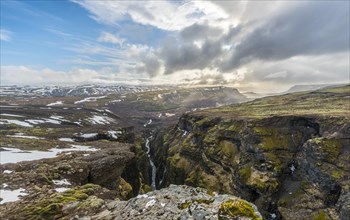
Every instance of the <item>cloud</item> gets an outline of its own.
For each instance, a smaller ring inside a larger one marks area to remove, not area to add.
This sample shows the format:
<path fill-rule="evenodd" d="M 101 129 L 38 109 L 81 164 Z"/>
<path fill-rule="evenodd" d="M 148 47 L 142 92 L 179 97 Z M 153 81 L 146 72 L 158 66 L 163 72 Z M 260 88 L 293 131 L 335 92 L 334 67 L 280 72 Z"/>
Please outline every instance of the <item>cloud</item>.
<path fill-rule="evenodd" d="M 222 54 L 222 46 L 220 41 L 205 41 L 199 45 L 194 41 L 190 43 L 184 42 L 177 42 L 175 41 L 167 43 L 159 50 L 159 56 L 165 64 L 165 70 L 164 74 L 170 74 L 180 70 L 193 69 L 197 69 L 212 68 L 215 66 L 215 62 L 216 58 Z"/>
<path fill-rule="evenodd" d="M 288 87 L 295 84 L 331 83 L 348 83 L 350 74 L 349 71 L 350 67 L 349 62 L 350 57 L 348 52 L 339 52 L 339 53 L 320 55 L 307 55 L 296 56 L 288 59 L 276 61 L 254 61 L 245 67 L 250 70 L 246 73 L 242 84 L 247 84 L 251 82 L 260 83 L 262 88 L 264 83 L 273 82 L 276 86 L 281 86 Z"/>
<path fill-rule="evenodd" d="M 0 40 L 2 41 L 11 42 L 13 33 L 11 31 L 1 28 L 0 31 Z"/>
<path fill-rule="evenodd" d="M 349 51 L 349 20 L 349 2 L 344 1 L 342 2 L 315 1 L 301 4 L 288 10 L 284 10 L 282 14 L 280 12 L 273 16 L 246 36 L 237 46 L 230 57 L 222 63 L 222 71 L 229 71 L 254 60 L 281 60 L 300 55 L 318 55 L 345 51 Z"/>
<path fill-rule="evenodd" d="M 349 57 L 349 2 L 295 2 L 283 4 L 272 2 L 258 7 L 257 3 L 248 2 L 240 4 L 244 11 L 231 15 L 241 21 L 237 26 L 231 25 L 225 29 L 220 26 L 213 26 L 209 23 L 195 23 L 182 29 L 164 41 L 155 51 L 151 63 L 164 66 L 156 70 L 144 68 L 153 77 L 158 73 L 162 75 L 175 74 L 180 71 L 186 74 L 186 72 L 206 70 L 217 71 L 222 75 L 232 74 L 235 78 L 238 68 L 247 68 L 251 74 L 247 74 L 246 80 L 254 81 L 258 80 L 263 81 L 269 80 L 282 81 L 286 83 L 297 82 L 302 82 L 304 77 L 310 82 L 321 81 L 326 79 L 336 81 L 348 79 L 349 62 L 345 58 Z M 271 13 L 262 19 L 262 13 L 256 13 L 256 10 L 265 10 Z M 326 60 L 332 60 L 335 55 L 339 58 L 332 64 Z M 228 6 L 232 2 L 220 2 L 224 6 Z M 143 63 L 147 67 L 149 60 L 144 58 Z M 304 76 L 306 74 L 313 75 L 312 79 Z M 159 71 L 162 68 L 164 72 Z"/>
<path fill-rule="evenodd" d="M 94 69 L 74 67 L 66 71 L 59 71 L 47 68 L 35 68 L 27 66 L 1 66 L 1 71 L 0 80 L 2 86 L 9 85 L 75 85 L 91 83 L 102 84 L 114 84 L 118 83 L 137 84 L 145 83 L 145 78 L 138 74 L 137 76 L 127 71 L 127 64 L 126 67 L 121 66 L 119 70 L 112 67 L 105 67 L 98 69 Z"/>
<path fill-rule="evenodd" d="M 199 1 L 187 1 L 183 2 L 171 1 L 144 1 L 141 3 L 138 1 L 94 1 L 84 0 L 80 1 L 76 0 L 71 0 L 80 5 L 89 11 L 93 19 L 101 23 L 112 25 L 116 25 L 124 20 L 129 19 L 138 24 L 153 26 L 163 30 L 176 31 L 180 30 L 195 23 L 200 23 L 205 21 L 218 22 L 223 18 L 227 18 L 229 15 L 221 8 L 211 2 Z"/>
<path fill-rule="evenodd" d="M 119 36 L 111 34 L 112 33 L 106 32 L 102 32 L 102 33 L 98 39 L 99 42 L 111 43 L 115 44 L 119 44 L 119 46 L 122 46 L 125 41 L 125 39 L 119 37 Z"/>
<path fill-rule="evenodd" d="M 198 24 L 196 23 L 181 30 L 179 34 L 184 41 L 198 40 L 209 39 L 213 40 L 216 39 L 220 38 L 223 34 L 223 30 L 222 29 L 218 27 L 214 27 L 210 26 L 207 24 Z"/>
<path fill-rule="evenodd" d="M 266 79 L 275 79 L 282 78 L 286 78 L 288 73 L 286 72 L 288 71 L 283 71 L 279 72 L 271 73 L 264 77 Z"/>
<path fill-rule="evenodd" d="M 24 66 L 1 66 L 1 79 L 2 85 L 15 85 L 23 84 L 21 85 L 32 84 L 63 84 L 65 83 L 70 84 L 74 84 L 87 83 L 92 81 L 96 81 L 99 77 L 100 73 L 93 70 L 86 69 L 74 68 L 67 72 L 63 71 L 55 71 L 48 68 L 40 69 L 36 69 Z M 18 79 L 22 79 L 19 82 Z"/>
<path fill-rule="evenodd" d="M 100 23 L 102 31 L 90 38 L 66 33 L 55 29 L 46 29 L 65 39 L 59 46 L 74 53 L 74 58 L 63 61 L 74 66 L 68 71 L 56 71 L 49 69 L 38 69 L 22 66 L 2 66 L 2 79 L 6 79 L 8 83 L 16 83 L 10 78 L 17 79 L 23 77 L 23 82 L 93 82 L 118 81 L 122 78 L 136 81 L 148 78 L 152 83 L 207 84 L 229 84 L 244 88 L 252 86 L 271 89 L 271 87 L 287 86 L 291 84 L 310 83 L 341 82 L 349 79 L 349 2 L 342 1 L 230 1 L 108 1 L 71 0 L 86 9 L 91 18 Z M 11 32 L 7 39 L 1 30 L 1 40 L 11 40 Z"/>

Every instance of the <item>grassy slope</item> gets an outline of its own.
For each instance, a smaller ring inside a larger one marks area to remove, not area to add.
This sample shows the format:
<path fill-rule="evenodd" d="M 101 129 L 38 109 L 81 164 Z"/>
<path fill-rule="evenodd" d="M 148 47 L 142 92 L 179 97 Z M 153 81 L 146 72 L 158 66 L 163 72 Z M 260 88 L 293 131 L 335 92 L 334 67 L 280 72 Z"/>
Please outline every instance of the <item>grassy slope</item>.
<path fill-rule="evenodd" d="M 214 108 L 202 111 L 194 114 L 211 115 L 215 114 L 217 116 L 233 118 L 233 117 L 258 118 L 280 115 L 311 115 L 334 116 L 343 116 L 349 119 L 350 115 L 350 85 L 346 86 L 319 90 L 311 92 L 300 92 L 278 96 L 266 97 L 245 103 Z"/>

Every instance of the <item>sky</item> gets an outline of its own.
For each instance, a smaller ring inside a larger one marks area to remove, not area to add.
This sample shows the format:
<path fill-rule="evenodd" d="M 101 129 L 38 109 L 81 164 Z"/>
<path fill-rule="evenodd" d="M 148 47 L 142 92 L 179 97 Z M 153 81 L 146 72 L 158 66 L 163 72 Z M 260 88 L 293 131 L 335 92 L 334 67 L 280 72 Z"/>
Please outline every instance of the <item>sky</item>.
<path fill-rule="evenodd" d="M 1 51 L 1 85 L 58 85 L 94 83 L 99 84 L 116 84 L 121 83 L 146 85 L 153 84 L 175 84 L 195 86 L 206 85 L 222 85 L 233 86 L 245 91 L 266 92 L 279 92 L 297 84 L 349 83 L 349 49 L 350 33 L 349 1 L 163 1 L 109 1 L 77 0 L 25 1 L 1 0 L 1 31 L 0 35 Z"/>

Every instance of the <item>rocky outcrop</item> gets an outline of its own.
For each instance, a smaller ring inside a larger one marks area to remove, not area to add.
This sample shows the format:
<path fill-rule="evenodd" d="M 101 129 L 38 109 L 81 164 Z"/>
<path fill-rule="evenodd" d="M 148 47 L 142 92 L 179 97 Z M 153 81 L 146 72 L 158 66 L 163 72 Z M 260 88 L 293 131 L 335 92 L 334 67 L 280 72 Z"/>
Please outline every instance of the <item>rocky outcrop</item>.
<path fill-rule="evenodd" d="M 261 215 L 257 210 L 256 206 L 246 201 L 234 196 L 228 195 L 218 195 L 200 188 L 194 188 L 187 186 L 170 185 L 169 187 L 147 193 L 139 196 L 128 201 L 116 203 L 114 208 L 108 212 L 110 214 L 103 213 L 107 219 L 169 219 L 248 219 L 262 219 Z M 93 218 L 99 219 L 100 213 L 99 215 L 93 216 Z"/>
<path fill-rule="evenodd" d="M 76 216 L 94 214 L 99 211 L 106 201 L 111 201 L 116 198 L 116 193 L 114 192 L 93 184 L 88 184 L 81 186 L 77 186 L 63 192 L 58 192 L 45 188 L 37 190 L 38 191 L 25 197 L 21 200 L 13 203 L 9 203 L 5 206 L 0 206 L 0 218 L 3 219 L 16 220 L 21 219 L 25 220 L 30 219 L 71 219 Z"/>
<path fill-rule="evenodd" d="M 128 163 L 134 156 L 133 152 L 127 151 L 123 151 L 119 149 L 118 151 L 113 148 L 109 148 L 94 154 L 82 159 L 87 162 L 89 170 L 88 182 L 100 185 L 107 188 L 111 189 L 115 189 L 119 184 L 119 179 Z"/>
<path fill-rule="evenodd" d="M 343 117 L 278 116 L 259 118 L 224 118 L 205 116 L 198 114 L 185 115 L 180 119 L 178 124 L 167 132 L 162 131 L 155 135 L 151 144 L 154 148 L 153 153 L 157 167 L 158 181 L 164 179 L 163 184 L 157 184 L 159 188 L 173 183 L 202 187 L 220 193 L 228 193 L 240 196 L 256 204 L 266 218 L 301 219 L 309 219 L 321 215 L 333 219 L 343 218 L 349 211 L 348 203 L 343 201 L 350 196 L 348 190 L 350 173 L 349 164 L 350 153 L 349 148 L 349 132 L 350 123 Z"/>
<path fill-rule="evenodd" d="M 6 203 L 0 206 L 0 211 L 5 219 L 10 218 L 13 211 L 21 209 L 31 203 L 45 198 L 48 199 L 52 195 L 62 190 L 73 190 L 87 184 L 94 184 L 98 187 L 103 189 L 106 193 L 114 196 L 108 198 L 128 199 L 139 194 L 140 186 L 140 180 L 133 144 L 112 143 L 103 143 L 104 148 L 100 149 L 95 152 L 76 151 L 62 154 L 55 158 L 9 164 L 3 164 L 0 169 L 1 177 L 0 182 L 3 190 L 8 190 L 23 189 L 27 195 L 17 202 L 11 203 Z M 99 142 L 92 142 L 96 147 Z M 91 195 L 97 196 L 93 192 Z M 5 169 L 10 172 L 4 172 Z"/>
<path fill-rule="evenodd" d="M 237 197 L 230 195 L 218 195 L 201 188 L 195 188 L 187 186 L 181 186 L 171 185 L 167 188 L 140 195 L 127 201 L 121 201 L 110 191 L 97 185 L 88 184 L 83 186 L 75 187 L 67 191 L 52 193 L 50 190 L 47 194 L 39 193 L 41 197 L 37 197 L 33 196 L 22 201 L 20 205 L 17 203 L 13 203 L 5 207 L 2 207 L 1 214 L 2 219 L 76 219 L 87 220 L 98 219 L 102 220 L 115 219 L 173 219 L 196 219 L 200 220 L 209 219 L 243 219 L 262 220 L 262 217 L 255 205 Z"/>

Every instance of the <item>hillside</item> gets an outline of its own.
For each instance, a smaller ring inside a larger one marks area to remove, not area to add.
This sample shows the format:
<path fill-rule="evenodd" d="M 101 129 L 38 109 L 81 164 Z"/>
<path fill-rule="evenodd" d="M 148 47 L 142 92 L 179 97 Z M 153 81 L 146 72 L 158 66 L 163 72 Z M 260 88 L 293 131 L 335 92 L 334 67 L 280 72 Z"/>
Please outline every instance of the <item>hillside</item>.
<path fill-rule="evenodd" d="M 271 215 L 279 219 L 310 219 L 320 217 L 331 219 L 346 219 L 349 214 L 349 209 L 350 145 L 349 100 L 350 95 L 349 86 L 263 98 L 245 103 L 204 110 L 183 115 L 177 124 L 167 131 L 160 130 L 155 134 L 151 144 L 154 150 L 153 158 L 157 167 L 157 178 L 160 188 L 172 183 L 203 187 L 217 192 L 238 195 L 257 205 L 259 209 L 267 220 Z"/>
<path fill-rule="evenodd" d="M 336 116 L 350 117 L 349 116 L 350 84 L 346 86 L 329 88 L 308 92 L 300 92 L 277 96 L 266 97 L 249 102 L 235 105 L 224 106 L 219 108 L 214 108 L 199 112 L 203 115 L 216 113 L 218 117 L 225 117 L 232 118 L 236 117 L 249 118 L 260 118 L 272 116 L 301 115 Z"/>

